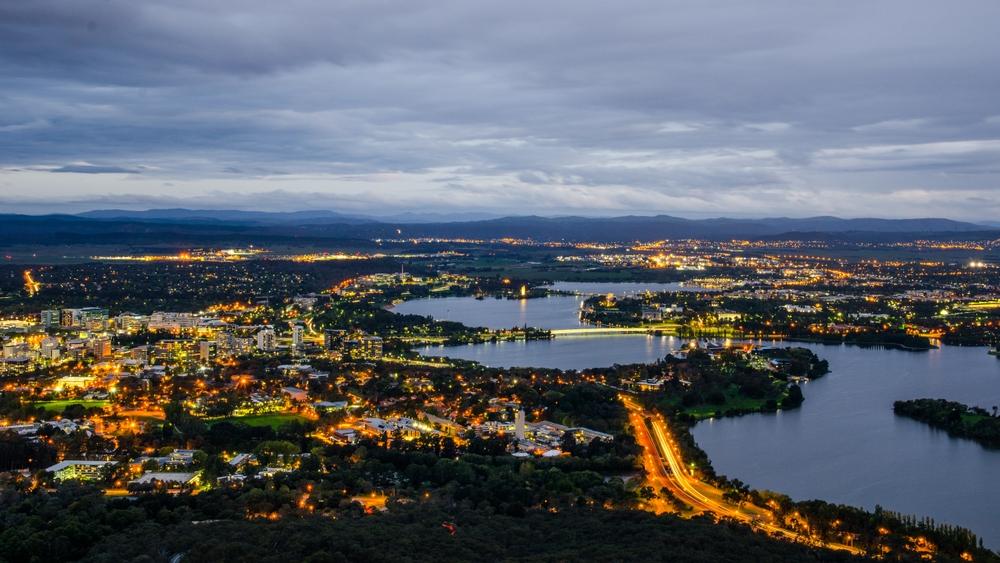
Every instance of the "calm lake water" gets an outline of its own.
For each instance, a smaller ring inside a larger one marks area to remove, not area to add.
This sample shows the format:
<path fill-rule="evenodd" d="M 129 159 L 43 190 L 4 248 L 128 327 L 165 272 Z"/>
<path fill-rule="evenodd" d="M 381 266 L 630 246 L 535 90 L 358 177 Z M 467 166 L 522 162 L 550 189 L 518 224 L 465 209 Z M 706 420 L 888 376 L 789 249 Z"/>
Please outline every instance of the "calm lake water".
<path fill-rule="evenodd" d="M 647 291 L 698 291 L 704 288 L 676 283 L 614 283 L 558 282 L 549 287 L 555 290 L 578 293 L 575 295 L 556 295 L 540 298 L 521 300 L 487 298 L 480 301 L 470 297 L 450 297 L 422 299 L 404 302 L 393 309 L 396 313 L 432 316 L 438 320 L 458 321 L 470 326 L 479 326 L 497 329 L 526 325 L 546 329 L 570 328 L 584 326 L 579 319 L 579 310 L 586 298 L 592 295 L 611 293 L 621 296 L 633 295 Z"/>
<path fill-rule="evenodd" d="M 893 415 L 892 404 L 896 400 L 928 397 L 949 399 L 989 408 L 1000 403 L 1000 362 L 981 348 L 946 347 L 924 353 L 822 345 L 806 345 L 831 363 L 831 374 L 803 386 L 806 400 L 801 408 L 774 414 L 712 420 L 700 423 L 693 429 L 696 440 L 708 452 L 717 472 L 739 478 L 753 487 L 780 491 L 800 500 L 815 498 L 872 509 L 877 504 L 900 512 L 922 515 L 973 529 L 993 549 L 1000 548 L 1000 452 L 985 449 L 973 441 L 954 439 L 921 423 Z"/>
<path fill-rule="evenodd" d="M 813 344 L 788 343 L 809 348 L 830 362 L 831 374 L 804 385 L 805 404 L 799 409 L 772 414 L 713 420 L 699 423 L 693 436 L 708 453 L 717 471 L 758 488 L 777 490 L 800 500 L 815 498 L 872 509 L 877 503 L 889 509 L 968 527 L 981 536 L 990 548 L 1000 549 L 1000 452 L 986 450 L 974 442 L 951 438 L 920 423 L 894 416 L 891 407 L 894 400 L 925 397 L 950 399 L 987 408 L 1000 404 L 1000 361 L 981 348 L 946 347 L 924 353 Z M 655 360 L 684 344 L 676 338 L 639 335 L 562 337 L 550 341 L 516 342 L 454 347 L 426 347 L 421 353 L 475 360 L 490 366 L 531 366 L 576 369 Z M 426 299 L 402 304 L 395 310 L 496 328 L 527 324 L 548 329 L 577 327 L 580 296 L 556 296 L 522 301 L 463 298 Z M 585 284 L 598 293 L 625 291 L 621 284 Z M 654 284 L 630 284 L 656 289 Z"/>

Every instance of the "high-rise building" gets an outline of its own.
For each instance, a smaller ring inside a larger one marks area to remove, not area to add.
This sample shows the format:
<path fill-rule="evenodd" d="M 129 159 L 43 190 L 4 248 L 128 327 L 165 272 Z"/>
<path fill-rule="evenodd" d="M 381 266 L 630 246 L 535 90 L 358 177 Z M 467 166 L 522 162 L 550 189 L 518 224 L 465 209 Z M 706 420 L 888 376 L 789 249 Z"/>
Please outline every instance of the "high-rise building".
<path fill-rule="evenodd" d="M 367 336 L 344 341 L 344 350 L 351 358 L 356 359 L 378 360 L 382 358 L 383 354 L 383 342 L 382 338 L 375 336 Z"/>
<path fill-rule="evenodd" d="M 40 355 L 47 360 L 57 360 L 59 357 L 61 352 L 59 339 L 50 336 L 42 339 L 39 346 L 40 350 Z"/>
<path fill-rule="evenodd" d="M 250 337 L 234 337 L 233 341 L 232 354 L 238 356 L 251 353 L 254 347 L 254 339 Z"/>
<path fill-rule="evenodd" d="M 96 307 L 87 307 L 78 310 L 79 318 L 79 323 L 73 326 L 79 326 L 90 331 L 102 331 L 108 329 L 109 313 L 108 309 Z"/>
<path fill-rule="evenodd" d="M 235 337 L 231 332 L 225 331 L 217 331 L 215 338 L 216 350 L 221 355 L 234 354 L 235 342 Z"/>
<path fill-rule="evenodd" d="M 204 363 L 211 361 L 211 360 L 215 346 L 215 342 L 207 340 L 199 341 L 199 359 Z"/>
<path fill-rule="evenodd" d="M 153 348 L 153 357 L 158 361 L 178 362 L 187 360 L 194 357 L 196 353 L 196 343 L 188 339 L 165 339 L 157 342 Z"/>
<path fill-rule="evenodd" d="M 100 338 L 93 341 L 93 349 L 94 355 L 97 360 L 105 360 L 111 358 L 113 354 L 112 346 L 110 338 Z"/>
<path fill-rule="evenodd" d="M 60 323 L 60 311 L 56 309 L 57 310 L 44 310 L 40 312 L 40 324 L 47 328 L 58 326 Z"/>
<path fill-rule="evenodd" d="M 268 327 L 260 330 L 256 333 L 257 345 L 257 350 L 264 352 L 273 352 L 276 348 L 275 332 L 272 328 Z"/>
<path fill-rule="evenodd" d="M 60 325 L 63 327 L 73 327 L 77 315 L 78 309 L 62 309 L 60 313 Z"/>
<path fill-rule="evenodd" d="M 366 359 L 381 359 L 383 356 L 383 338 L 376 336 L 367 336 L 363 338 L 363 347 Z"/>
<path fill-rule="evenodd" d="M 90 330 L 97 331 L 106 329 L 108 325 L 109 314 L 107 309 L 96 307 L 88 307 L 76 309 L 61 309 L 60 325 L 64 327 L 83 328 Z"/>
<path fill-rule="evenodd" d="M 519 441 L 525 439 L 525 412 L 523 409 L 519 408 L 515 415 L 515 436 Z"/>
<path fill-rule="evenodd" d="M 302 347 L 304 339 L 304 327 L 300 324 L 294 324 L 292 327 L 292 339 L 291 344 L 294 349 L 298 349 Z"/>
<path fill-rule="evenodd" d="M 122 313 L 114 318 L 114 325 L 116 330 L 124 332 L 133 333 L 141 329 L 144 323 L 148 321 L 147 317 L 133 313 Z"/>
<path fill-rule="evenodd" d="M 149 359 L 149 353 L 150 345 L 141 345 L 131 348 L 129 351 L 129 355 L 131 359 L 144 363 L 147 363 Z"/>
<path fill-rule="evenodd" d="M 198 325 L 200 319 L 195 313 L 179 312 L 155 312 L 149 317 L 147 328 L 151 331 L 157 331 L 162 330 L 176 332 L 192 329 Z"/>

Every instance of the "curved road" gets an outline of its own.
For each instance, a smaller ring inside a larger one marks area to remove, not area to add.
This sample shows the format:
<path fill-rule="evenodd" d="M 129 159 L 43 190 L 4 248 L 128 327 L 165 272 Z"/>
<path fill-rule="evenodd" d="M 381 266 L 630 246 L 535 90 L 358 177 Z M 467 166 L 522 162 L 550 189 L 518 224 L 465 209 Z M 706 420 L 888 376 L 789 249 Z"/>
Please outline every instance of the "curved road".
<path fill-rule="evenodd" d="M 689 477 L 685 469 L 679 451 L 668 433 L 665 422 L 661 416 L 644 411 L 640 405 L 623 393 L 621 399 L 628 410 L 638 443 L 646 452 L 644 459 L 650 481 L 671 491 L 677 498 L 690 505 L 698 512 L 706 512 L 740 521 L 767 532 L 793 541 L 809 543 L 831 549 L 847 551 L 857 555 L 864 554 L 861 550 L 844 544 L 823 542 L 794 531 L 763 521 L 762 518 L 771 518 L 770 513 L 758 507 L 750 506 L 736 507 L 721 500 L 721 491 L 708 484 Z M 665 505 L 654 503 L 653 509 L 659 512 L 665 510 Z M 702 490 L 709 491 L 707 496 Z"/>

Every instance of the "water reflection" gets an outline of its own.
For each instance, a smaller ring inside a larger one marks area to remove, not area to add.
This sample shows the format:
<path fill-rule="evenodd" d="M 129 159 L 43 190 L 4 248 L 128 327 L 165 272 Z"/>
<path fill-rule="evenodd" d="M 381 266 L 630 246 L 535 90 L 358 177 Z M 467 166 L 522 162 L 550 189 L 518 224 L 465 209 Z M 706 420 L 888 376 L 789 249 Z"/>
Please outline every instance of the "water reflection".
<path fill-rule="evenodd" d="M 829 361 L 833 373 L 806 386 L 804 407 L 771 415 L 755 415 L 700 423 L 693 433 L 720 473 L 737 477 L 755 487 L 778 490 L 799 499 L 816 498 L 870 508 L 877 505 L 971 528 L 992 548 L 1000 548 L 1000 488 L 993 483 L 1000 472 L 1000 452 L 986 450 L 973 442 L 951 438 L 925 425 L 893 416 L 892 401 L 922 397 L 945 398 L 988 408 L 1000 403 L 1000 362 L 981 348 L 944 347 L 924 353 L 842 346 L 804 344 Z M 675 338 L 640 335 L 561 337 L 551 341 L 514 342 L 446 348 L 432 347 L 420 351 L 432 355 L 445 355 L 475 360 L 489 366 L 528 366 L 578 369 L 657 360 L 686 343 Z M 423 300 L 402 304 L 400 311 L 431 315 L 478 326 L 506 327 L 525 324 L 546 328 L 570 328 L 579 325 L 580 296 L 563 296 L 519 301 L 461 298 Z"/>

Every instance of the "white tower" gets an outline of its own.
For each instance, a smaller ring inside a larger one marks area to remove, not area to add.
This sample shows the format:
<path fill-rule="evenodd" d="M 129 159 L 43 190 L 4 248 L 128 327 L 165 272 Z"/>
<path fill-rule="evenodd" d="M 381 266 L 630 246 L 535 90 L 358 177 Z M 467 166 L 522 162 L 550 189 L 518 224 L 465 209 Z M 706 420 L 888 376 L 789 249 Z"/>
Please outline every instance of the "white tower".
<path fill-rule="evenodd" d="M 519 409 L 515 416 L 515 437 L 519 440 L 525 440 L 525 413 L 523 409 Z"/>
<path fill-rule="evenodd" d="M 275 349 L 275 333 L 273 329 L 268 327 L 261 330 L 256 334 L 258 350 L 264 352 L 273 352 Z"/>

